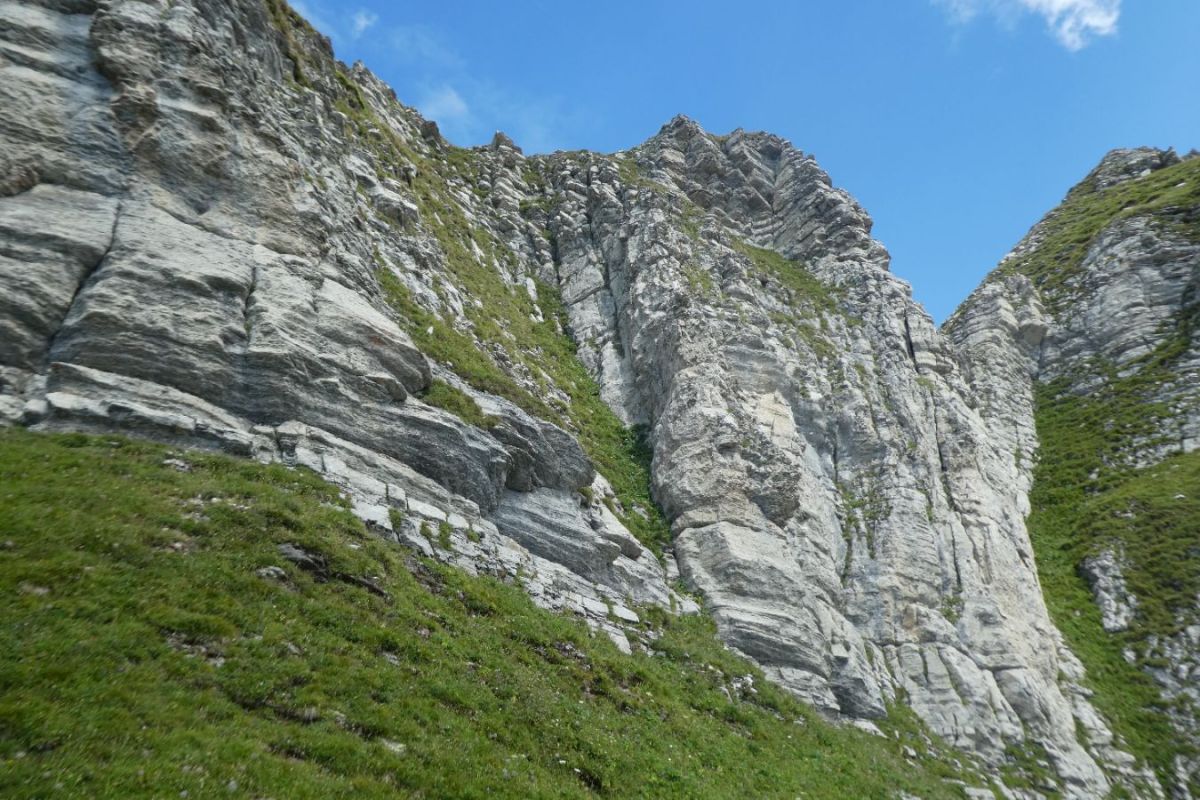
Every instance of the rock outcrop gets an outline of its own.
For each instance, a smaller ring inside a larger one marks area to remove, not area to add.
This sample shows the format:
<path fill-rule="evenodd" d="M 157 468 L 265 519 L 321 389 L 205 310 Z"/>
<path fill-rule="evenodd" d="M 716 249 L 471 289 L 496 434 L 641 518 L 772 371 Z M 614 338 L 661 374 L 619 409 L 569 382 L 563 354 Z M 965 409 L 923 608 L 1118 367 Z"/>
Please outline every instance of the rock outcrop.
<path fill-rule="evenodd" d="M 1052 785 L 1074 797 L 1100 797 L 1116 782 L 1153 797 L 1156 781 L 1127 756 L 1080 686 L 1084 673 L 1047 614 L 1026 524 L 1036 450 L 1034 383 L 1099 349 L 1129 359 L 1153 347 L 1154 327 L 1194 259 L 1192 245 L 1123 221 L 1092 249 L 1084 272 L 1111 287 L 1064 311 L 1025 273 L 1006 271 L 980 289 L 943 334 L 893 274 L 866 212 L 807 156 L 777 136 L 739 131 L 716 137 L 680 116 L 642 146 L 614 155 L 567 153 L 527 157 L 503 134 L 485 148 L 457 149 L 363 67 L 337 64 L 326 41 L 277 0 L 0 2 L 0 421 L 43 429 L 118 431 L 313 468 L 339 484 L 380 533 L 472 570 L 516 578 L 543 606 L 575 610 L 626 648 L 636 646 L 638 605 L 697 610 L 668 580 L 676 575 L 703 597 L 724 641 L 820 710 L 866 724 L 906 702 L 934 732 L 994 766 L 1044 760 Z M 1138 150 L 1093 173 L 1096 192 L 1128 173 L 1163 168 L 1170 157 Z M 1196 414 L 1179 416 L 1178 442 L 1197 442 Z M 1197 384 L 1181 381 L 1164 403 L 1191 404 Z M 1113 304 L 1129 286 L 1141 289 L 1142 305 Z M 647 448 L 655 509 L 640 473 Z"/>
<path fill-rule="evenodd" d="M 1004 260 L 946 324 L 946 334 L 961 348 L 978 395 L 995 408 L 990 415 L 996 437 L 1016 422 L 1027 429 L 1015 442 L 1025 457 L 1036 455 L 1041 525 L 1034 538 L 1070 555 L 1038 554 L 1048 562 L 1070 559 L 1068 581 L 1081 580 L 1098 605 L 1100 625 L 1088 634 L 1154 676 L 1177 731 L 1158 738 L 1175 750 L 1173 770 L 1158 770 L 1174 796 L 1192 797 L 1200 785 L 1195 684 L 1196 598 L 1189 576 L 1197 545 L 1188 455 L 1199 449 L 1200 359 L 1195 326 L 1200 265 L 1200 160 L 1150 148 L 1112 151 Z M 1042 446 L 1036 453 L 1020 442 L 1035 443 L 1029 424 L 1035 421 Z M 995 342 L 1011 341 L 1014 333 L 1030 345 L 1005 350 Z M 1131 588 L 1130 575 L 1138 579 L 1142 597 Z M 1064 597 L 1070 586 L 1050 587 Z M 1154 467 L 1174 458 L 1162 471 Z"/>
<path fill-rule="evenodd" d="M 777 137 L 740 132 L 715 138 L 681 117 L 614 166 L 602 159 L 550 158 L 557 214 L 551 218 L 564 294 L 584 361 L 601 379 L 606 399 L 629 420 L 653 422 L 655 494 L 673 522 L 675 552 L 685 579 L 703 593 L 727 643 L 761 663 L 768 674 L 829 713 L 869 719 L 903 696 L 940 735 L 997 763 L 1026 740 L 1038 743 L 1072 793 L 1103 794 L 1108 781 L 1094 759 L 1101 758 L 1117 780 L 1142 780 L 1069 676 L 1081 672 L 1045 613 L 1025 524 L 1035 439 L 1027 353 L 1036 352 L 1048 325 L 1031 286 L 1016 301 L 996 296 L 996 307 L 962 350 L 954 349 L 911 298 L 908 286 L 888 273 L 886 252 L 869 237 L 870 219 L 811 160 Z M 1091 754 L 1078 743 L 1076 725 L 1087 728 Z"/>

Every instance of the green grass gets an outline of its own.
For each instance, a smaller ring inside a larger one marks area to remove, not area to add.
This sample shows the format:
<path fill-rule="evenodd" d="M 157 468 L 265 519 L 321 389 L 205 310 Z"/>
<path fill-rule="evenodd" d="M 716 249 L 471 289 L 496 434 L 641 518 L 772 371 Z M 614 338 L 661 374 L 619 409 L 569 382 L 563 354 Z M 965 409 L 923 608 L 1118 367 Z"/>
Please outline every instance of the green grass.
<path fill-rule="evenodd" d="M 1007 745 L 1006 750 L 1007 763 L 1001 770 L 1004 783 L 1008 788 L 1037 792 L 1037 796 L 1052 800 L 1062 797 L 1057 788 L 1057 779 L 1050 765 L 1050 757 L 1043 746 L 1030 742 L 1019 745 Z"/>
<path fill-rule="evenodd" d="M 714 296 L 718 291 L 712 275 L 702 267 L 690 263 L 684 265 L 684 276 L 692 293 L 696 298 L 706 300 Z"/>
<path fill-rule="evenodd" d="M 1031 496 L 1032 511 L 1028 523 L 1047 604 L 1054 620 L 1086 667 L 1088 685 L 1096 691 L 1093 701 L 1136 756 L 1153 766 L 1163 780 L 1173 773 L 1173 758 L 1191 748 L 1175 734 L 1163 713 L 1167 706 L 1151 677 L 1123 657 L 1124 649 L 1133 644 L 1137 652 L 1151 634 L 1169 635 L 1177 630 L 1176 613 L 1192 611 L 1200 580 L 1200 565 L 1195 555 L 1200 544 L 1200 454 L 1179 455 L 1142 471 L 1121 465 L 1124 452 L 1137 437 L 1152 433 L 1157 410 L 1135 388 L 1148 378 L 1145 371 L 1129 380 L 1114 379 L 1101 390 L 1082 396 L 1062 392 L 1062 383 L 1039 386 L 1037 421 L 1041 443 Z M 1126 582 L 1140 602 L 1131 630 L 1118 634 L 1106 634 L 1090 590 L 1078 570 L 1084 558 L 1118 542 L 1127 559 Z"/>
<path fill-rule="evenodd" d="M 790 305 L 816 312 L 846 316 L 838 297 L 837 290 L 825 283 L 803 264 L 787 258 L 773 250 L 754 246 L 735 238 L 733 247 L 751 260 L 755 268 L 761 275 L 773 277 L 787 290 L 789 296 L 783 299 Z"/>
<path fill-rule="evenodd" d="M 1043 300 L 1052 311 L 1061 311 L 1070 303 L 1075 280 L 1080 276 L 1082 263 L 1088 249 L 1102 231 L 1117 220 L 1138 216 L 1153 215 L 1194 239 L 1200 239 L 1200 159 L 1191 159 L 1154 172 L 1143 178 L 1127 181 L 1101 191 L 1085 183 L 1075 188 L 1062 205 L 1048 216 L 1044 226 L 1044 239 L 1037 249 L 1004 265 L 999 274 L 1021 273 L 1028 276 L 1042 290 Z"/>
<path fill-rule="evenodd" d="M 1171 635 L 1181 631 L 1180 614 L 1187 620 L 1195 612 L 1195 599 L 1200 592 L 1200 500 L 1200 452 L 1174 456 L 1146 469 L 1135 472 L 1117 487 L 1088 501 L 1083 510 L 1087 522 L 1084 527 L 1097 548 L 1108 542 L 1123 542 L 1130 561 L 1125 577 L 1129 590 L 1140 600 L 1137 615 L 1139 632 Z"/>
<path fill-rule="evenodd" d="M 317 35 L 311 25 L 284 0 L 263 0 L 271 23 L 281 35 L 284 54 L 292 63 L 292 73 L 289 77 L 295 84 L 306 87 L 312 87 L 307 74 L 308 60 L 305 54 L 306 45 L 310 45 Z"/>
<path fill-rule="evenodd" d="M 883 739 L 824 722 L 717 643 L 710 620 L 645 614 L 663 629 L 651 655 L 626 656 L 574 619 L 537 609 L 518 588 L 435 564 L 369 534 L 333 488 L 310 473 L 120 439 L 0 430 L 0 657 L 0 794 L 7 798 L 267 797 L 288 798 L 496 797 L 885 798 L 905 791 L 927 798 L 959 796 L 942 778 L 959 776 L 945 751 L 933 752 L 910 713 L 900 709 L 887 725 L 896 734 Z M 326 559 L 324 574 L 303 571 L 278 555 L 280 543 L 291 543 Z M 754 693 L 731 690 L 732 678 L 755 674 Z M 280 567 L 285 580 L 258 576 L 263 567 Z M 914 763 L 903 758 L 905 744 L 922 754 Z"/>
<path fill-rule="evenodd" d="M 1086 666 L 1094 703 L 1137 757 L 1154 767 L 1165 786 L 1173 774 L 1172 760 L 1179 754 L 1197 755 L 1173 730 L 1163 712 L 1168 708 L 1152 678 L 1122 656 L 1126 647 L 1143 654 L 1148 636 L 1176 633 L 1179 613 L 1192 614 L 1200 584 L 1200 455 L 1177 456 L 1146 470 L 1137 467 L 1149 447 L 1174 444 L 1164 435 L 1175 412 L 1154 397 L 1177 378 L 1177 359 L 1188 351 L 1198 317 L 1195 305 L 1168 322 L 1157 350 L 1121 368 L 1102 360 L 1078 365 L 1073 373 L 1037 387 L 1036 418 L 1040 447 L 1031 496 L 1029 527 L 1048 608 L 1072 648 Z M 1043 245 L 1001 269 L 1022 272 L 1038 283 L 1048 308 L 1061 310 L 1068 305 L 1087 250 L 1099 233 L 1118 218 L 1151 214 L 1157 223 L 1200 237 L 1195 215 L 1200 205 L 1200 162 L 1193 159 L 1102 191 L 1082 183 L 1045 222 Z M 1140 602 L 1130 631 L 1108 635 L 1078 565 L 1088 556 L 1115 545 L 1125 553 L 1127 585 Z M 1088 386 L 1082 395 L 1072 387 Z"/>
<path fill-rule="evenodd" d="M 667 193 L 666 187 L 650 178 L 644 173 L 634 157 L 630 155 L 624 155 L 616 160 L 619 176 L 623 184 L 627 187 L 632 187 L 656 193 Z"/>
<path fill-rule="evenodd" d="M 426 403 L 450 412 L 469 424 L 484 429 L 491 429 L 499 423 L 495 417 L 483 413 L 476 401 L 467 394 L 442 380 L 434 379 L 420 397 Z"/>
<path fill-rule="evenodd" d="M 839 482 L 837 486 L 846 515 L 843 534 L 848 546 L 846 555 L 845 570 L 849 568 L 853 554 L 853 543 L 860 536 L 864 538 L 871 558 L 875 558 L 876 531 L 880 523 L 890 515 L 892 510 L 886 496 L 880 489 L 881 475 L 877 472 L 860 476 L 854 483 Z"/>
<path fill-rule="evenodd" d="M 775 280 L 783 289 L 783 294 L 779 299 L 790 308 L 789 312 L 772 312 L 770 316 L 775 323 L 791 330 L 819 358 L 829 361 L 836 358 L 837 350 L 827 333 L 828 325 L 827 317 L 838 316 L 851 325 L 860 324 L 860 320 L 845 309 L 841 301 L 839 290 L 824 282 L 802 263 L 789 259 L 770 249 L 753 246 L 740 239 L 734 239 L 734 248 L 750 259 L 754 270 L 762 277 Z"/>

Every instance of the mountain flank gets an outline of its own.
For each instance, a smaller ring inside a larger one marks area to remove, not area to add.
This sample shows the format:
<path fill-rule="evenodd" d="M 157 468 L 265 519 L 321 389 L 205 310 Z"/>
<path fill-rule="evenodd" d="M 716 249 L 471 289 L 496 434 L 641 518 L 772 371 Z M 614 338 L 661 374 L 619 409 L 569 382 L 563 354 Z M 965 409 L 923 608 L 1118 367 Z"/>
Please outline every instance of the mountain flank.
<path fill-rule="evenodd" d="M 940 330 L 892 273 L 866 211 L 799 148 L 767 132 L 709 133 L 684 116 L 626 152 L 526 155 L 502 133 L 484 148 L 457 148 L 364 67 L 337 62 L 328 41 L 280 0 L 0 1 L 0 465 L 0 567 L 7 590 L 3 778 L 11 795 L 140 796 L 409 794 L 416 796 L 1190 797 L 1196 793 L 1197 401 L 1196 285 L 1200 251 L 1200 159 L 1152 149 L 1116 150 L 1022 241 Z"/>

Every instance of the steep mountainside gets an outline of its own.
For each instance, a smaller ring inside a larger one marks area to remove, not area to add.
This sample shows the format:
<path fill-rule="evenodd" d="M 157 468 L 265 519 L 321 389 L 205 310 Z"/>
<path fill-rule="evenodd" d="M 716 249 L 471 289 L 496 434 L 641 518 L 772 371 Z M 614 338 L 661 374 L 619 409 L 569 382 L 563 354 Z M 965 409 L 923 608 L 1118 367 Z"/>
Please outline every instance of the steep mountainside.
<path fill-rule="evenodd" d="M 907 705 L 936 735 L 1010 775 L 1014 793 L 1098 797 L 1112 790 L 1153 798 L 1171 769 L 1143 712 L 1102 690 L 1130 670 L 1071 617 L 1075 559 L 1085 558 L 1108 619 L 1154 618 L 1128 641 L 1170 697 L 1188 697 L 1187 675 L 1160 668 L 1181 650 L 1194 654 L 1186 608 L 1196 593 L 1148 556 L 1171 551 L 1182 575 L 1192 553 L 1171 534 L 1187 512 L 1137 488 L 1163 486 L 1149 465 L 1198 441 L 1190 299 L 1195 280 L 1195 162 L 1143 151 L 1113 155 L 1036 230 L 940 333 L 870 236 L 870 217 L 805 154 L 769 133 L 710 134 L 680 116 L 644 144 L 615 156 L 578 152 L 528 157 L 500 133 L 487 148 L 457 149 L 364 68 L 335 62 L 328 43 L 278 0 L 0 2 L 0 421 L 46 431 L 118 432 L 312 469 L 347 493 L 355 513 L 380 535 L 455 566 L 519 583 L 540 607 L 575 611 L 627 653 L 647 647 L 658 634 L 643 618 L 700 611 L 687 592 L 700 595 L 722 641 L 779 685 L 826 714 L 877 731 Z M 1116 504 L 1143 503 L 1154 535 L 1101 529 L 1080 515 L 1110 520 Z M 1064 427 L 1085 411 L 1100 451 Z M 1163 464 L 1185 481 L 1196 469 L 1187 461 Z M 1189 731 L 1191 712 L 1182 703 L 1171 713 Z M 1039 569 L 1058 625 L 1042 600 Z M 1165 580 L 1175 594 L 1149 596 Z"/>
<path fill-rule="evenodd" d="M 1200 359 L 1195 327 L 1200 279 L 1200 158 L 1179 159 L 1174 153 L 1145 149 L 1113 152 L 1031 232 L 945 326 L 973 360 L 972 380 L 998 428 L 1010 428 L 1012 419 L 1028 419 L 1032 407 L 1041 444 L 1034 473 L 1030 529 L 1049 605 L 1070 643 L 1086 664 L 1097 707 L 1116 722 L 1135 752 L 1154 764 L 1179 797 L 1195 795 L 1200 787 L 1196 715 L 1197 599 L 1200 595 L 1200 455 Z M 997 319 L 1010 326 L 1037 324 L 1049 330 L 1037 345 L 1017 352 L 1002 344 L 1008 335 L 995 329 Z"/>

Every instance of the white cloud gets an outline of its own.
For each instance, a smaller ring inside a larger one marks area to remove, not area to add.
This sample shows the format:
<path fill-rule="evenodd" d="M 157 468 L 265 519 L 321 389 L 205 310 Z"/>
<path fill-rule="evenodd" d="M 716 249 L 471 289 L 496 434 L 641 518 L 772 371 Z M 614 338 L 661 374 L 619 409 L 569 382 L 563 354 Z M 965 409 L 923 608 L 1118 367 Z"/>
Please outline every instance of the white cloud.
<path fill-rule="evenodd" d="M 331 36 L 341 57 L 349 53 L 366 61 L 371 67 L 399 73 L 401 99 L 414 104 L 424 117 L 436 121 L 442 134 L 455 143 L 465 145 L 486 143 L 497 129 L 503 130 L 528 152 L 546 152 L 565 145 L 572 138 L 567 133 L 587 129 L 586 115 L 558 97 L 525 92 L 514 86 L 499 84 L 484 76 L 441 30 L 420 24 L 391 25 L 358 1 L 348 6 L 359 9 L 352 14 L 338 13 L 336 0 L 289 0 L 292 6 L 322 32 Z"/>
<path fill-rule="evenodd" d="M 351 21 L 353 38 L 357 38 L 378 22 L 378 15 L 366 10 L 360 9 L 353 14 Z"/>
<path fill-rule="evenodd" d="M 392 57 L 401 61 L 421 63 L 424 67 L 447 68 L 457 69 L 464 66 L 463 60 L 455 50 L 449 46 L 433 31 L 423 26 L 398 26 L 390 29 L 389 33 Z"/>
<path fill-rule="evenodd" d="M 1042 17 L 1053 34 L 1063 46 L 1072 51 L 1077 51 L 1088 45 L 1093 38 L 1116 34 L 1120 13 L 1121 0 L 934 0 L 935 4 L 945 9 L 956 23 L 965 23 L 984 12 L 1008 23 L 1021 14 L 1032 13 Z"/>
<path fill-rule="evenodd" d="M 439 122 L 453 122 L 467 120 L 470 116 L 470 109 L 467 103 L 453 87 L 446 85 L 427 92 L 417 107 L 424 116 Z"/>
<path fill-rule="evenodd" d="M 1120 0 L 1022 0 L 1023 4 L 1045 17 L 1061 43 L 1071 50 L 1078 50 L 1085 46 L 1092 37 L 1113 35 L 1116 31 L 1120 13 Z"/>

